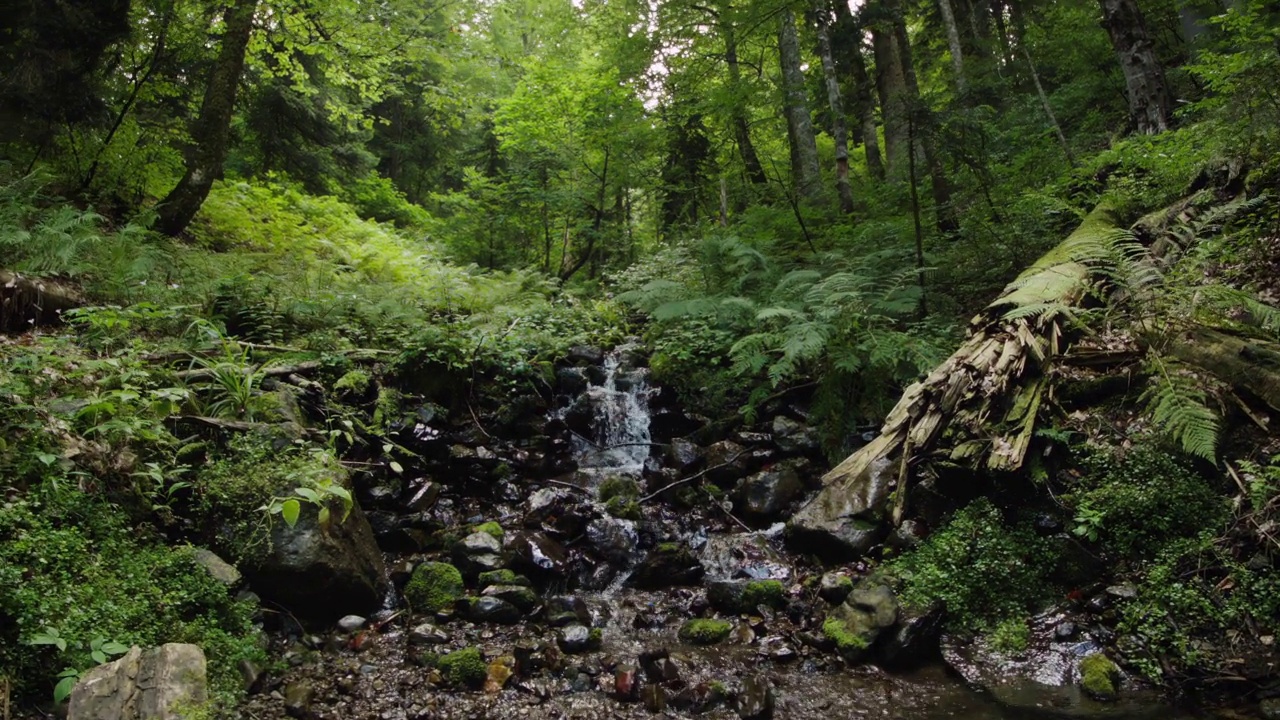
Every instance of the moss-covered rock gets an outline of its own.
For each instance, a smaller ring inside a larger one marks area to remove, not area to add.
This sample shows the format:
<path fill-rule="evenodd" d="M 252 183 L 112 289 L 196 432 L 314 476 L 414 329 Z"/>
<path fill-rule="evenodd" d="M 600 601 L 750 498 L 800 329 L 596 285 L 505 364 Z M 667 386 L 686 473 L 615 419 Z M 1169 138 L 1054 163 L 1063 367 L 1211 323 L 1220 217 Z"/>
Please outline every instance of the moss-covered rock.
<path fill-rule="evenodd" d="M 679 630 L 678 635 L 681 640 L 689 644 L 702 645 L 711 645 L 719 643 L 728 637 L 732 628 L 731 624 L 727 621 L 715 619 L 694 619 L 685 622 Z"/>
<path fill-rule="evenodd" d="M 830 617 L 823 623 L 822 630 L 824 636 L 835 644 L 837 652 L 843 657 L 855 657 L 861 655 L 868 647 L 868 641 L 862 636 L 850 631 L 844 622 L 840 618 Z"/>
<path fill-rule="evenodd" d="M 444 680 L 450 684 L 455 686 L 475 688 L 482 686 L 487 676 L 487 666 L 482 655 L 478 649 L 473 647 L 469 647 L 446 654 L 439 658 L 437 666 Z"/>
<path fill-rule="evenodd" d="M 605 504 L 605 509 L 611 516 L 622 519 L 635 520 L 640 520 L 642 516 L 639 504 L 632 498 L 618 496 L 609 499 Z"/>
<path fill-rule="evenodd" d="M 473 532 L 481 532 L 486 533 L 501 541 L 505 536 L 505 531 L 499 523 L 495 521 L 490 521 L 479 524 L 472 528 Z"/>
<path fill-rule="evenodd" d="M 712 607 L 727 613 L 751 613 L 761 606 L 779 609 L 785 604 L 785 589 L 781 582 L 776 580 L 718 580 L 707 583 L 708 600 Z"/>
<path fill-rule="evenodd" d="M 745 607 L 752 609 L 762 605 L 774 608 L 779 608 L 783 606 L 785 601 L 785 589 L 781 582 L 777 580 L 749 581 L 743 589 L 742 602 Z"/>
<path fill-rule="evenodd" d="M 529 579 L 508 569 L 498 570 L 480 573 L 478 577 L 478 586 L 482 589 L 489 586 L 496 585 L 531 587 L 532 583 Z"/>
<path fill-rule="evenodd" d="M 604 480 L 599 487 L 598 494 L 599 500 L 607 504 L 613 499 L 633 500 L 639 497 L 639 487 L 635 479 L 623 477 L 611 477 Z"/>
<path fill-rule="evenodd" d="M 1118 666 L 1103 653 L 1094 653 L 1081 659 L 1079 663 L 1080 684 L 1086 693 L 1097 700 L 1110 702 L 1118 699 L 1118 687 L 1120 679 L 1120 672 Z"/>
<path fill-rule="evenodd" d="M 464 587 L 462 575 L 458 569 L 451 564 L 436 562 L 423 562 L 416 567 L 404 589 L 404 596 L 411 609 L 416 612 L 436 612 L 449 606 L 463 595 Z"/>

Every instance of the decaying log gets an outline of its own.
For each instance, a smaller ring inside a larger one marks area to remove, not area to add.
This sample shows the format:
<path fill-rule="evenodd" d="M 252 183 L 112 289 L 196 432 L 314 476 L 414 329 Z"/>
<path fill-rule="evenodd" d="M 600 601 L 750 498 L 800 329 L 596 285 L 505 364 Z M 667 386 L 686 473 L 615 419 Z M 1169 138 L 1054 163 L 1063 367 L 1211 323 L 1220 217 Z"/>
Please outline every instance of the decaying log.
<path fill-rule="evenodd" d="M 59 281 L 27 277 L 11 271 L 0 269 L 0 332 L 23 332 L 33 327 L 55 324 L 61 321 L 62 313 L 80 306 L 83 301 L 75 288 Z"/>

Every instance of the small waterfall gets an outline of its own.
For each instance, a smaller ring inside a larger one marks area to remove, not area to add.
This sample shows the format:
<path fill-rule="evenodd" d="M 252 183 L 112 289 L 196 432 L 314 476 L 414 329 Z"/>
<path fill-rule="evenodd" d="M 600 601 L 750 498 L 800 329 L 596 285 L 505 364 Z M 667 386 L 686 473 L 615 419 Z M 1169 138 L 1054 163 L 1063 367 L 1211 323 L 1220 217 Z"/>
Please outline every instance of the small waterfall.
<path fill-rule="evenodd" d="M 591 437 L 573 436 L 574 449 L 580 471 L 589 477 L 594 488 L 605 478 L 613 476 L 639 477 L 651 450 L 649 399 L 655 391 L 647 383 L 648 368 L 630 366 L 627 360 L 634 352 L 634 346 L 624 345 L 607 353 L 602 367 L 603 375 L 599 383 L 589 383 L 583 397 L 577 401 L 590 403 L 591 413 Z"/>

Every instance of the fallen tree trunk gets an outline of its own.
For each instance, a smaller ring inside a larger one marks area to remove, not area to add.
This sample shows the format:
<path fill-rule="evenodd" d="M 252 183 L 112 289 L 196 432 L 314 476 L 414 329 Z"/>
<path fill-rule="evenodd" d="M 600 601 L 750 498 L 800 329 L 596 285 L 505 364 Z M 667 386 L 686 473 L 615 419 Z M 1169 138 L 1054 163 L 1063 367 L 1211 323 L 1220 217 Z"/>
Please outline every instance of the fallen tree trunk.
<path fill-rule="evenodd" d="M 1049 369 L 1066 359 L 1073 310 L 1113 289 L 1115 259 L 1134 249 L 1134 237 L 1119 226 L 1119 212 L 1105 203 L 1094 209 L 1071 235 L 1028 268 L 971 322 L 970 332 L 960 348 L 922 380 L 906 388 L 884 422 L 878 436 L 823 476 L 823 489 L 788 523 L 788 542 L 799 549 L 834 557 L 856 557 L 867 552 L 905 515 L 909 480 L 922 474 L 927 460 L 969 465 L 979 472 L 1013 472 L 1022 468 L 1035 433 L 1038 412 L 1052 390 Z M 1131 327 L 1134 342 L 1121 349 L 1104 349 L 1105 359 L 1137 360 L 1147 351 L 1183 363 L 1280 413 L 1280 344 L 1197 324 L 1179 328 L 1166 321 L 1146 320 Z M 1143 257 L 1128 260 L 1148 280 L 1159 277 L 1169 260 L 1160 241 L 1147 233 L 1154 243 Z M 1153 285 L 1138 295 L 1119 293 L 1119 301 L 1142 306 L 1155 290 Z M 1172 225 L 1189 212 L 1187 202 L 1164 214 Z M 1099 361 L 1097 348 L 1087 351 L 1084 363 Z"/>
<path fill-rule="evenodd" d="M 51 325 L 60 322 L 63 312 L 81 306 L 82 300 L 75 288 L 61 282 L 27 277 L 11 271 L 0 269 L 0 332 L 23 332 L 37 326 Z"/>

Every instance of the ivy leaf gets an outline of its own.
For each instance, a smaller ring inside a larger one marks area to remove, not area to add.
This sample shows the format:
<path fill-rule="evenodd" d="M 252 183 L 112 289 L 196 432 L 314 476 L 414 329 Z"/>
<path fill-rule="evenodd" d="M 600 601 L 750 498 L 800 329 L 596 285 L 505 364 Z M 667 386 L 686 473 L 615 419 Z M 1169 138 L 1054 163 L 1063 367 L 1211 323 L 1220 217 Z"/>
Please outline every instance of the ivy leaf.
<path fill-rule="evenodd" d="M 301 507 L 299 501 L 295 499 L 287 499 L 281 505 L 281 515 L 289 527 L 295 526 L 300 514 Z"/>

